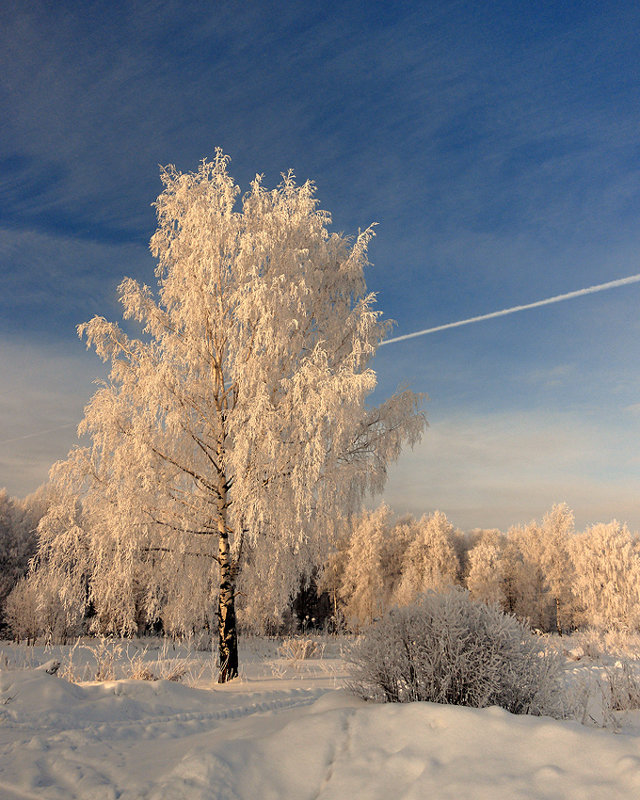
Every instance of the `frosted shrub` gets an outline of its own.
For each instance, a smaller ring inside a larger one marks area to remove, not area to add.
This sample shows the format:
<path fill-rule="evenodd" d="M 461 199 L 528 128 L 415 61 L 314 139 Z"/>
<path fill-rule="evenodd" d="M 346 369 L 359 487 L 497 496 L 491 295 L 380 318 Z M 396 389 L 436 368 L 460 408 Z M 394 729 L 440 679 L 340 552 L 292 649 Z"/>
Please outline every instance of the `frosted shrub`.
<path fill-rule="evenodd" d="M 619 661 L 612 667 L 605 668 L 605 674 L 610 694 L 610 703 L 612 711 L 627 711 L 640 709 L 640 677 L 629 662 L 630 661 Z"/>
<path fill-rule="evenodd" d="M 385 617 L 369 628 L 352 649 L 348 657 L 352 674 L 352 687 L 362 698 L 382 702 L 428 701 L 477 707 L 498 705 L 513 713 L 547 714 L 561 717 L 561 660 L 557 655 L 544 653 L 542 642 L 514 617 L 504 613 L 497 607 L 473 602 L 466 591 L 455 589 L 442 594 L 428 593 L 414 605 L 390 611 Z"/>
<path fill-rule="evenodd" d="M 319 642 L 311 638 L 306 637 L 304 638 L 288 638 L 283 641 L 279 648 L 279 653 L 281 657 L 292 661 L 303 660 L 321 656 L 324 649 Z"/>
<path fill-rule="evenodd" d="M 108 681 L 116 679 L 116 665 L 123 652 L 123 645 L 112 640 L 102 637 L 95 648 L 91 648 L 96 660 L 95 681 Z"/>

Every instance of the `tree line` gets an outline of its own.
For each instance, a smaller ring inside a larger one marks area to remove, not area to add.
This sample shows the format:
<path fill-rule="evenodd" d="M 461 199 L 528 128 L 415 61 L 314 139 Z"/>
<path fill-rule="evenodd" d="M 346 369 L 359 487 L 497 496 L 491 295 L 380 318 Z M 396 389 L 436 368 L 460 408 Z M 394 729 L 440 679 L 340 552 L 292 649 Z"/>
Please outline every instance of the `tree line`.
<path fill-rule="evenodd" d="M 265 580 L 266 565 L 258 562 L 259 553 L 249 550 L 238 591 L 238 619 L 241 630 L 264 634 L 316 629 L 358 633 L 393 607 L 409 606 L 425 593 L 463 586 L 475 600 L 498 606 L 538 631 L 567 633 L 580 628 L 635 630 L 640 629 L 640 539 L 620 522 L 599 523 L 577 532 L 573 514 L 566 504 L 555 505 L 541 520 L 514 526 L 503 532 L 493 528 L 461 532 L 439 511 L 416 518 L 410 515 L 396 516 L 384 503 L 375 510 L 363 511 L 333 524 L 329 554 L 315 571 L 302 570 L 303 558 L 276 559 L 267 566 L 276 575 L 284 569 L 295 571 L 294 588 L 285 596 L 268 588 L 280 585 Z M 3 566 L 0 605 L 4 634 L 20 639 L 50 638 L 63 641 L 84 633 L 139 635 L 156 632 L 177 636 L 214 632 L 217 625 L 213 611 L 207 616 L 203 609 L 214 609 L 211 581 L 205 580 L 211 566 L 206 557 L 184 552 L 182 560 L 163 561 L 161 554 L 145 551 L 130 554 L 132 581 L 127 575 L 114 586 L 107 586 L 98 575 L 87 572 L 79 593 L 69 573 L 56 568 L 56 562 L 46 564 L 46 543 L 38 549 L 36 530 L 39 521 L 61 513 L 50 486 L 22 500 L 13 500 L 0 490 L 0 562 Z M 76 502 L 76 541 L 66 542 L 73 554 L 81 544 L 82 507 Z"/>
<path fill-rule="evenodd" d="M 457 585 L 465 587 L 475 600 L 495 604 L 540 631 L 562 633 L 585 627 L 633 630 L 640 628 L 640 540 L 624 524 L 614 521 L 592 525 L 582 532 L 576 531 L 573 513 L 566 504 L 557 504 L 541 520 L 514 526 L 505 532 L 479 529 L 464 533 L 455 529 L 443 513 L 437 511 L 418 520 L 410 516 L 395 518 L 387 506 L 363 512 L 336 545 L 323 572 L 319 586 L 331 595 L 338 623 L 356 632 L 384 613 L 391 606 L 411 605 L 421 594 Z"/>

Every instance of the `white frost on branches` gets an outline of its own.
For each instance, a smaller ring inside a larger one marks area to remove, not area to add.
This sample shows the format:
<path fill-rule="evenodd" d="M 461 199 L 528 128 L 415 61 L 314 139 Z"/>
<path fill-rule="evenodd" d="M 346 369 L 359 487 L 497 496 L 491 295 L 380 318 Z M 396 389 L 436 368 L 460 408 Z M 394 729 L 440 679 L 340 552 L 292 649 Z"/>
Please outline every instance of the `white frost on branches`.
<path fill-rule="evenodd" d="M 575 570 L 574 591 L 578 608 L 579 621 L 600 629 L 638 630 L 640 626 L 640 547 L 625 525 L 614 520 L 607 524 L 600 523 L 592 526 L 583 533 L 575 537 L 570 544 Z"/>
<path fill-rule="evenodd" d="M 458 577 L 459 561 L 453 545 L 454 537 L 454 528 L 443 512 L 437 511 L 432 514 L 423 516 L 417 524 L 417 534 L 406 550 L 403 560 L 402 577 L 397 591 L 396 600 L 399 605 L 408 605 L 416 601 L 418 596 L 430 590 L 441 591 L 453 586 Z"/>
<path fill-rule="evenodd" d="M 328 230 L 330 216 L 319 208 L 312 182 L 298 186 L 289 172 L 275 190 L 266 190 L 259 175 L 244 198 L 227 171 L 228 158 L 218 150 L 213 161 L 203 160 L 196 172 L 184 174 L 169 166 L 162 174 L 164 190 L 156 202 L 158 228 L 150 243 L 157 260 L 158 293 L 128 278 L 118 287 L 125 320 L 141 324 L 139 339 L 100 316 L 78 327 L 80 333 L 111 368 L 109 379 L 92 397 L 79 431 L 90 436 L 91 445 L 74 451 L 53 472 L 63 496 L 81 499 L 81 560 L 66 558 L 66 543 L 74 533 L 58 530 L 55 508 L 43 522 L 41 562 L 57 565 L 79 593 L 88 580 L 100 627 L 125 632 L 160 615 L 178 630 L 204 622 L 217 596 L 220 570 L 233 582 L 247 558 L 264 597 L 287 598 L 300 576 L 325 557 L 325 533 L 337 511 L 356 509 L 366 493 L 382 490 L 388 464 L 398 457 L 403 445 L 417 443 L 426 425 L 415 393 L 401 390 L 376 409 L 364 405 L 377 383 L 369 363 L 390 325 L 382 321 L 363 279 L 372 227 L 352 241 Z"/>

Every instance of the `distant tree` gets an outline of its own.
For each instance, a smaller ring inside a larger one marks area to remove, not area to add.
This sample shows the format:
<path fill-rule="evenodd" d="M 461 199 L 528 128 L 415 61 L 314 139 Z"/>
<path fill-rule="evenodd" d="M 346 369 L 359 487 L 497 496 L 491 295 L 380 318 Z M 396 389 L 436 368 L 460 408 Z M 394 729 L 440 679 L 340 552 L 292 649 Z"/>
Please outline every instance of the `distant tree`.
<path fill-rule="evenodd" d="M 505 608 L 508 604 L 506 586 L 507 572 L 505 560 L 503 556 L 504 546 L 504 536 L 497 530 L 487 530 L 482 532 L 475 545 L 468 555 L 468 570 L 466 582 L 471 597 L 475 600 L 490 604 L 498 604 Z"/>
<path fill-rule="evenodd" d="M 338 628 L 345 622 L 355 631 L 366 625 L 386 610 L 389 604 L 395 601 L 402 574 L 407 549 L 419 533 L 419 526 L 414 517 L 408 514 L 395 520 L 389 508 L 384 503 L 374 511 L 364 510 L 350 519 L 337 521 L 333 545 L 323 569 L 318 587 L 319 591 L 328 593 L 333 607 L 333 616 Z"/>
<path fill-rule="evenodd" d="M 478 529 L 466 532 L 459 529 L 455 529 L 452 542 L 455 551 L 459 566 L 458 581 L 461 585 L 466 585 L 466 577 L 468 570 L 468 555 L 473 546 Z"/>
<path fill-rule="evenodd" d="M 558 504 L 544 516 L 542 523 L 533 522 L 508 537 L 519 547 L 522 557 L 517 590 L 519 600 L 516 611 L 521 618 L 527 618 L 533 626 L 546 631 L 555 630 L 560 632 L 571 627 L 573 567 L 569 554 L 569 540 L 574 528 L 573 514 L 566 504 Z"/>
<path fill-rule="evenodd" d="M 327 558 L 321 570 L 318 585 L 318 592 L 327 594 L 330 600 L 332 624 L 335 631 L 342 629 L 344 625 L 344 616 L 341 598 L 341 592 L 347 561 L 347 556 L 350 545 L 351 530 L 347 520 L 339 520 L 336 529 Z"/>
<path fill-rule="evenodd" d="M 574 623 L 573 616 L 574 601 L 573 597 L 574 567 L 570 554 L 570 543 L 575 534 L 574 523 L 574 515 L 567 503 L 554 505 L 550 512 L 544 516 L 542 527 L 544 547 L 542 553 L 542 562 L 554 606 L 553 623 L 556 631 L 560 633 L 571 629 Z"/>
<path fill-rule="evenodd" d="M 467 556 L 467 585 L 473 597 L 486 602 L 498 602 L 504 610 L 515 615 L 535 628 L 546 631 L 555 630 L 562 632 L 573 625 L 573 598 L 572 594 L 573 566 L 569 551 L 570 538 L 573 533 L 573 514 L 565 503 L 554 506 L 544 517 L 541 523 L 533 521 L 527 525 L 512 526 L 504 536 L 498 531 L 479 531 L 472 537 L 474 542 Z"/>
<path fill-rule="evenodd" d="M 420 527 L 414 516 L 409 514 L 401 517 L 394 522 L 383 544 L 382 559 L 382 570 L 386 596 L 393 602 L 397 602 L 396 598 L 403 575 L 407 550 L 419 535 Z"/>
<path fill-rule="evenodd" d="M 5 488 L 0 491 L 0 625 L 4 623 L 4 607 L 6 598 L 21 578 L 27 574 L 30 560 L 36 551 L 37 542 L 36 533 L 37 526 L 46 509 L 47 501 L 47 487 L 40 487 L 37 491 L 23 499 L 10 498 Z"/>
<path fill-rule="evenodd" d="M 408 605 L 414 602 L 418 596 L 430 590 L 439 591 L 450 588 L 455 584 L 459 571 L 459 563 L 453 543 L 454 539 L 454 529 L 444 513 L 437 511 L 433 514 L 423 516 L 417 525 L 416 535 L 406 549 L 402 563 L 402 574 L 396 594 L 396 601 L 401 605 Z"/>
<path fill-rule="evenodd" d="M 82 633 L 83 627 L 83 611 L 77 606 L 66 608 L 60 597 L 57 584 L 50 573 L 41 573 L 38 577 L 38 582 L 34 582 L 26 578 L 21 578 L 6 599 L 6 619 L 13 638 L 18 641 L 24 640 L 34 643 L 39 636 L 49 641 L 56 641 L 65 644 Z"/>
<path fill-rule="evenodd" d="M 318 208 L 312 183 L 297 186 L 290 172 L 273 192 L 265 189 L 258 176 L 238 206 L 239 189 L 227 172 L 228 158 L 218 151 L 213 162 L 203 161 L 196 173 L 182 174 L 171 166 L 161 173 L 165 188 L 156 203 L 159 226 L 150 243 L 157 260 L 158 294 L 128 278 L 119 287 L 125 318 L 142 324 L 140 339 L 98 316 L 78 329 L 103 360 L 111 362 L 110 378 L 89 402 L 79 432 L 90 435 L 90 446 L 73 451 L 52 475 L 69 496 L 82 498 L 82 521 L 91 572 L 90 595 L 100 619 L 101 609 L 124 630 L 134 630 L 139 608 L 154 616 L 165 591 L 153 578 L 162 573 L 172 590 L 174 609 L 203 605 L 201 620 L 216 605 L 221 682 L 237 675 L 236 588 L 246 551 L 258 566 L 295 563 L 293 574 L 278 570 L 258 574 L 265 595 L 287 598 L 297 586 L 301 570 L 308 572 L 325 557 L 327 520 L 359 506 L 365 493 L 382 489 L 388 464 L 397 458 L 404 444 L 418 441 L 426 423 L 417 409 L 419 397 L 408 391 L 397 393 L 379 407 L 368 409 L 364 403 L 377 384 L 370 362 L 386 331 L 363 280 L 371 228 L 353 241 L 327 231 L 330 216 Z M 43 522 L 43 565 L 58 547 L 57 535 L 48 532 L 55 510 Z M 85 562 L 65 561 L 68 578 L 80 592 Z"/>
<path fill-rule="evenodd" d="M 21 499 L 14 498 L 14 525 L 23 544 L 22 549 L 26 556 L 24 564 L 32 557 L 37 547 L 37 529 L 40 521 L 45 514 L 50 503 L 51 493 L 51 488 L 47 482 L 40 486 L 32 493 Z"/>
<path fill-rule="evenodd" d="M 93 563 L 93 557 L 100 559 L 100 553 L 91 551 L 81 503 L 67 491 L 60 491 L 52 483 L 49 493 L 47 510 L 38 527 L 38 549 L 31 563 L 31 569 L 26 583 L 17 585 L 12 601 L 12 627 L 15 634 L 20 635 L 19 630 L 28 630 L 27 638 L 33 638 L 32 606 L 37 609 L 39 626 L 38 635 L 63 640 L 78 633 L 89 604 L 88 580 L 100 562 Z M 115 581 L 109 588 L 109 603 L 113 606 L 119 594 L 119 583 Z M 126 602 L 127 598 L 123 594 L 121 601 Z"/>
<path fill-rule="evenodd" d="M 614 520 L 607 524 L 596 524 L 571 540 L 571 551 L 575 568 L 573 587 L 578 608 L 578 618 L 584 624 L 603 629 L 615 629 L 632 630 L 640 628 L 640 554 L 637 540 L 633 538 L 626 526 Z"/>
<path fill-rule="evenodd" d="M 19 642 L 25 640 L 27 644 L 34 643 L 38 637 L 44 630 L 42 615 L 36 590 L 25 578 L 21 578 L 8 595 L 4 607 L 4 619 L 14 640 Z"/>
<path fill-rule="evenodd" d="M 388 591 L 385 585 L 384 562 L 385 546 L 393 525 L 391 510 L 383 503 L 376 511 L 365 511 L 355 519 L 346 556 L 340 592 L 345 617 L 352 630 L 357 630 L 369 624 L 386 610 L 389 600 Z"/>
<path fill-rule="evenodd" d="M 2 610 L 7 596 L 17 581 L 19 575 L 16 574 L 15 565 L 18 552 L 18 542 L 14 527 L 14 506 L 5 489 L 0 489 L 0 610 Z"/>

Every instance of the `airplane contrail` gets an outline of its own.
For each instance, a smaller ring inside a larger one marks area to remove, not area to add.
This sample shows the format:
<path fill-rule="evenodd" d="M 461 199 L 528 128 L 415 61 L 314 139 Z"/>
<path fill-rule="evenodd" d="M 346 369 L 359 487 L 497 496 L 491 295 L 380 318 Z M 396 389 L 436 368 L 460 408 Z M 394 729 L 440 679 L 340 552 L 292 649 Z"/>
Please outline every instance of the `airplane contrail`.
<path fill-rule="evenodd" d="M 387 339 L 381 342 L 380 346 L 403 341 L 408 339 L 433 333 L 511 314 L 530 309 L 547 305 L 582 296 L 599 292 L 618 287 L 640 282 L 640 273 L 628 277 L 596 285 L 534 302 L 528 304 L 520 305 L 474 317 L 425 329 L 407 334 Z"/>
<path fill-rule="evenodd" d="M 34 432 L 16 437 L 0 441 L 0 445 L 8 444 L 30 438 L 35 437 L 53 432 L 77 425 L 76 421 L 65 424 L 44 430 Z"/>

